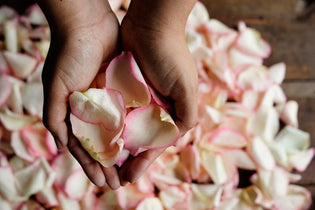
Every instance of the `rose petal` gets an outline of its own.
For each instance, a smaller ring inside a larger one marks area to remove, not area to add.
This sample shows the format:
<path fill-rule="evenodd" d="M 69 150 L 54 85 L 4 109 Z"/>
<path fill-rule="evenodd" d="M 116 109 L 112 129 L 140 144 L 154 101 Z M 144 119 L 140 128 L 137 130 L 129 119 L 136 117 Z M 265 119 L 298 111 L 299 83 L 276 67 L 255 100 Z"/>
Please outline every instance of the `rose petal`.
<path fill-rule="evenodd" d="M 15 184 L 15 177 L 12 170 L 9 166 L 5 166 L 7 167 L 0 167 L 0 193 L 5 199 L 10 201 L 17 197 L 17 192 Z"/>
<path fill-rule="evenodd" d="M 312 201 L 310 192 L 304 188 L 296 185 L 290 185 L 288 189 L 288 195 L 275 199 L 274 204 L 276 209 L 296 210 L 299 209 L 309 209 L 310 206 Z"/>
<path fill-rule="evenodd" d="M 247 148 L 247 150 L 248 152 L 258 165 L 264 169 L 268 170 L 272 170 L 275 166 L 275 161 L 272 155 L 272 154 L 267 146 L 259 137 L 255 137 L 249 144 Z"/>
<path fill-rule="evenodd" d="M 6 50 L 7 50 L 12 53 L 16 53 L 18 50 L 18 39 L 17 24 L 17 20 L 15 19 L 10 20 L 4 21 L 3 26 L 3 33 L 5 42 Z M 10 66 L 12 67 L 11 64 Z M 14 70 L 13 68 L 12 70 Z"/>
<path fill-rule="evenodd" d="M 295 153 L 291 155 L 289 155 L 289 159 L 290 165 L 298 171 L 301 172 L 305 171 L 307 167 L 310 163 L 312 160 L 314 156 L 315 152 L 314 148 L 312 148 L 304 151 L 300 151 Z"/>
<path fill-rule="evenodd" d="M 23 85 L 22 94 L 22 99 L 24 108 L 32 115 L 38 116 L 41 118 L 43 110 L 43 105 L 44 97 L 42 84 L 37 82 L 32 82 L 34 83 L 27 83 L 24 87 Z"/>
<path fill-rule="evenodd" d="M 122 126 L 115 131 L 109 131 L 105 129 L 102 125 L 94 125 L 83 121 L 79 119 L 75 116 L 71 114 L 70 119 L 72 126 L 73 133 L 77 137 L 81 144 L 84 148 L 93 158 L 101 163 L 105 167 L 109 167 L 115 164 L 118 159 L 123 148 L 124 143 L 122 139 L 118 139 L 122 131 Z"/>
<path fill-rule="evenodd" d="M 37 62 L 38 61 L 34 58 L 28 55 L 20 53 L 17 53 L 6 51 L 4 52 L 4 56 L 15 76 L 19 78 L 23 79 L 30 75 L 34 70 L 36 66 Z"/>
<path fill-rule="evenodd" d="M 246 28 L 241 31 L 238 38 L 236 42 L 236 46 L 242 51 L 251 55 L 263 58 L 265 58 L 269 56 L 271 52 L 271 48 L 269 44 L 265 41 L 262 38 L 260 34 L 257 30 L 250 28 Z"/>
<path fill-rule="evenodd" d="M 30 7 L 29 7 L 27 11 L 26 10 L 28 22 L 34 25 L 46 25 L 48 24 L 46 19 L 45 16 L 42 11 L 38 5 L 34 5 Z"/>
<path fill-rule="evenodd" d="M 255 113 L 253 117 L 251 117 L 248 121 L 247 128 L 248 132 L 261 137 L 264 141 L 269 142 L 273 141 L 277 132 L 278 132 L 279 128 L 279 117 L 278 113 L 274 108 L 270 107 L 271 108 L 263 108 L 259 110 Z"/>
<path fill-rule="evenodd" d="M 263 66 L 250 66 L 241 72 L 238 76 L 237 81 L 237 85 L 244 90 L 251 89 L 252 89 L 259 92 L 259 91 L 263 91 L 267 89 L 267 87 L 271 84 L 267 74 L 267 69 Z"/>
<path fill-rule="evenodd" d="M 69 152 L 62 152 L 64 153 L 60 153 L 53 161 L 51 165 L 52 168 L 56 174 L 56 176 L 54 184 L 57 188 L 58 189 L 64 189 L 65 182 L 72 172 L 80 168 L 81 168 L 79 164 L 73 157 Z"/>
<path fill-rule="evenodd" d="M 15 173 L 15 180 L 17 189 L 20 195 L 24 197 L 28 197 L 38 192 L 47 187 L 50 187 L 53 183 L 55 177 L 55 173 L 51 169 L 49 164 L 45 159 L 41 158 L 42 159 L 38 159 L 33 163 L 27 167 L 20 170 Z"/>
<path fill-rule="evenodd" d="M 204 208 L 211 208 L 219 206 L 223 191 L 223 188 L 218 185 L 208 184 L 192 184 L 192 189 L 195 202 L 194 207 L 195 207 L 201 205 L 198 203 L 204 204 Z"/>
<path fill-rule="evenodd" d="M 280 117 L 286 124 L 297 128 L 298 126 L 298 103 L 295 101 L 291 101 L 293 100 L 289 101 L 288 101 L 283 108 L 281 113 L 280 116 Z"/>
<path fill-rule="evenodd" d="M 187 18 L 186 29 L 188 29 L 193 30 L 198 27 L 202 24 L 209 20 L 209 14 L 206 7 L 202 3 L 198 1 L 193 8 L 189 15 L 188 20 Z"/>
<path fill-rule="evenodd" d="M 239 72 L 242 69 L 250 65 L 261 65 L 262 63 L 262 59 L 260 58 L 251 56 L 243 53 L 239 50 L 236 48 L 234 47 L 229 50 L 229 59 L 231 67 L 235 72 Z"/>
<path fill-rule="evenodd" d="M 71 112 L 77 117 L 81 120 L 89 123 L 98 124 L 102 124 L 105 129 L 112 130 L 116 130 L 120 128 L 124 118 L 126 112 L 123 99 L 121 95 L 118 91 L 107 89 L 96 89 L 92 88 L 83 93 L 75 92 L 70 95 L 70 102 Z"/>
<path fill-rule="evenodd" d="M 9 110 L 5 109 L 7 110 L 0 109 L 0 120 L 5 128 L 10 131 L 16 131 L 21 129 L 35 122 L 37 119 L 34 117 L 23 115 L 18 114 L 14 113 Z"/>
<path fill-rule="evenodd" d="M 17 16 L 17 12 L 13 9 L 7 6 L 1 6 L 0 9 L 0 25 L 2 25 L 5 20 L 9 20 L 12 19 Z"/>
<path fill-rule="evenodd" d="M 275 141 L 276 141 L 283 145 L 289 153 L 293 153 L 302 150 L 306 150 L 310 145 L 310 134 L 308 133 L 293 127 L 289 126 L 285 126 L 278 134 L 276 137 Z"/>
<path fill-rule="evenodd" d="M 13 131 L 11 135 L 11 145 L 16 155 L 23 159 L 28 161 L 30 162 L 34 161 L 35 157 L 29 152 L 26 143 L 23 141 L 22 140 L 20 134 L 18 131 Z"/>
<path fill-rule="evenodd" d="M 204 29 L 208 31 L 208 33 L 212 34 L 221 35 L 226 35 L 231 33 L 232 31 L 233 33 L 233 29 L 230 28 L 218 20 L 213 18 L 209 20 L 203 25 Z"/>
<path fill-rule="evenodd" d="M 187 145 L 187 147 L 183 149 L 180 153 L 180 160 L 182 164 L 184 164 L 188 170 L 192 179 L 197 179 L 200 173 L 200 158 L 199 153 L 197 149 L 194 145 Z"/>
<path fill-rule="evenodd" d="M 270 67 L 269 68 L 268 73 L 271 79 L 277 84 L 281 84 L 283 81 L 284 80 L 286 71 L 286 67 L 285 63 L 281 62 L 282 63 L 275 64 Z"/>
<path fill-rule="evenodd" d="M 162 210 L 164 209 L 162 204 L 160 200 L 158 198 L 154 197 L 150 198 L 147 198 L 141 201 L 139 204 L 136 208 L 136 210 Z"/>
<path fill-rule="evenodd" d="M 128 52 L 125 52 L 118 56 L 110 63 L 106 72 L 106 87 L 108 88 L 117 90 L 121 92 L 124 98 L 127 107 L 132 107 L 145 106 L 149 104 L 151 99 L 149 90 L 146 83 L 136 62 L 132 56 L 132 54 Z"/>
<path fill-rule="evenodd" d="M 160 190 L 159 197 L 160 199 L 163 204 L 163 207 L 164 205 L 166 209 L 182 209 L 185 205 L 187 208 L 187 201 L 188 193 L 181 189 L 181 188 L 174 186 L 169 186 L 169 187 L 161 191 Z M 181 208 L 177 208 L 180 207 L 181 205 Z"/>
<path fill-rule="evenodd" d="M 60 206 L 58 206 L 62 209 L 81 210 L 81 209 L 79 201 L 75 200 L 69 198 L 61 192 L 59 192 L 58 195 L 57 195 Z"/>
<path fill-rule="evenodd" d="M 228 150 L 223 153 L 225 157 L 226 157 L 235 165 L 239 168 L 247 170 L 256 170 L 257 168 L 255 164 L 248 154 L 244 151 L 240 149 L 230 149 L 232 150 Z"/>
<path fill-rule="evenodd" d="M 232 129 L 226 128 L 222 128 L 215 130 L 212 136 L 210 137 L 209 142 L 219 146 L 228 147 L 241 148 L 246 146 L 247 145 L 247 141 L 244 135 Z"/>
<path fill-rule="evenodd" d="M 74 200 L 82 200 L 87 192 L 88 188 L 90 183 L 89 180 L 82 169 L 80 168 L 71 173 L 67 179 L 64 186 L 65 192 L 68 196 L 70 198 Z"/>
<path fill-rule="evenodd" d="M 175 144 L 179 136 L 179 131 L 177 127 L 174 123 L 170 115 L 163 109 L 157 105 L 152 104 L 148 106 L 135 109 L 128 114 L 125 122 L 126 126 L 123 135 L 125 142 L 125 147 L 129 150 L 132 155 L 137 155 L 138 153 L 147 149 L 152 149 L 165 148 Z"/>
<path fill-rule="evenodd" d="M 1 106 L 6 103 L 6 102 L 10 95 L 12 90 L 12 87 L 10 82 L 7 76 L 3 74 L 0 74 L 0 106 Z"/>
<path fill-rule="evenodd" d="M 56 193 L 52 187 L 48 187 L 46 188 L 45 188 L 38 193 L 36 194 L 36 198 L 40 203 L 44 204 L 45 209 L 46 208 L 50 208 L 59 206 L 59 201 L 57 199 Z"/>

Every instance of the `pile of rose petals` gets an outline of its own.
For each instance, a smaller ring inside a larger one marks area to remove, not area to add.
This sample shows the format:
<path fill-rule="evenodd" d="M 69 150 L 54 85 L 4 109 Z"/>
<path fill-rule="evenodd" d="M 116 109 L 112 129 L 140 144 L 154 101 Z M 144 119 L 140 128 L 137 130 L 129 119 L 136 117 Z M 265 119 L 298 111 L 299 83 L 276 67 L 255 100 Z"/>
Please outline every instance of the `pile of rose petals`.
<path fill-rule="evenodd" d="M 91 184 L 78 164 L 67 151 L 57 151 L 52 137 L 41 122 L 43 93 L 41 83 L 41 74 L 43 63 L 49 47 L 50 33 L 45 17 L 37 6 L 30 7 L 24 15 L 19 15 L 12 9 L 4 6 L 0 8 L 0 187 L 0 209 L 45 209 L 49 208 L 66 209 L 134 209 L 138 210 L 157 209 L 246 209 L 307 209 L 311 202 L 311 193 L 304 188 L 294 184 L 302 178 L 298 172 L 304 171 L 314 156 L 314 149 L 310 147 L 310 135 L 299 129 L 297 120 L 298 104 L 287 99 L 280 85 L 285 77 L 285 63 L 279 63 L 267 68 L 262 61 L 269 56 L 271 50 L 269 44 L 265 42 L 257 31 L 240 22 L 238 30 L 231 29 L 215 19 L 210 19 L 207 10 L 201 3 L 197 3 L 187 22 L 186 35 L 187 44 L 195 59 L 199 75 L 199 115 L 198 124 L 183 137 L 177 140 L 178 131 L 168 112 L 168 106 L 147 84 L 131 54 L 126 52 L 117 57 L 107 66 L 106 72 L 101 71 L 89 89 L 84 93 L 74 92 L 70 97 L 71 113 L 71 121 L 74 133 L 88 152 L 104 166 L 121 165 L 129 154 L 136 155 L 144 150 L 165 147 L 169 147 L 151 166 L 137 182 L 113 191 L 106 187 L 98 188 Z M 128 1 L 113 1 L 110 4 L 121 21 L 128 6 Z M 245 172 L 251 176 L 242 176 Z"/>

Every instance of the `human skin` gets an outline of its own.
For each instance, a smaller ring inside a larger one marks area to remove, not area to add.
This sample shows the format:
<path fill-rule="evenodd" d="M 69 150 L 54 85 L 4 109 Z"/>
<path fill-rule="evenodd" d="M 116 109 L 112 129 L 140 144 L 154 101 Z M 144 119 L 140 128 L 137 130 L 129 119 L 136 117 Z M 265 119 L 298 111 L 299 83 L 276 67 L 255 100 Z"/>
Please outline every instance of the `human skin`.
<path fill-rule="evenodd" d="M 86 152 L 72 133 L 69 119 L 68 97 L 74 91 L 86 91 L 94 79 L 102 63 L 110 61 L 124 49 L 132 52 L 144 75 L 152 87 L 173 104 L 173 111 L 172 115 L 182 135 L 195 125 L 197 114 L 197 72 L 194 61 L 185 43 L 185 26 L 187 18 L 196 0 L 148 0 L 144 1 L 132 0 L 128 11 L 120 26 L 116 17 L 112 11 L 107 0 L 37 0 L 39 5 L 43 11 L 49 23 L 51 30 L 51 43 L 42 74 L 44 89 L 44 104 L 43 121 L 48 130 L 53 134 L 58 148 L 67 147 L 80 164 L 91 181 L 98 186 L 106 184 L 113 189 L 125 184 L 136 181 L 145 171 L 152 162 L 161 154 L 163 150 L 151 150 L 141 153 L 135 157 L 130 156 L 118 170 L 115 166 L 107 168 L 103 167 Z"/>

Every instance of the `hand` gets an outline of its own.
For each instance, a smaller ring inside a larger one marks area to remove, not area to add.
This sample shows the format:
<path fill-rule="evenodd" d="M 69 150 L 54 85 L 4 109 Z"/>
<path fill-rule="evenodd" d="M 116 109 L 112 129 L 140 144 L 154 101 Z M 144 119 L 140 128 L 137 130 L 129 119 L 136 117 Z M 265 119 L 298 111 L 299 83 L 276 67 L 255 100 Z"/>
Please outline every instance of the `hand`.
<path fill-rule="evenodd" d="M 74 91 L 83 91 L 87 90 L 94 79 L 102 62 L 111 60 L 115 55 L 119 53 L 119 24 L 107 1 L 101 0 L 90 1 L 88 0 L 69 0 L 65 1 L 49 0 L 39 0 L 38 3 L 44 12 L 51 28 L 51 44 L 42 74 L 44 89 L 44 105 L 43 122 L 53 135 L 57 145 L 60 148 L 66 145 L 75 158 L 78 160 L 88 177 L 98 186 L 102 186 L 106 183 L 114 189 L 118 188 L 120 185 L 117 171 L 115 167 L 107 168 L 101 167 L 82 147 L 71 131 L 71 127 L 68 121 L 68 99 L 70 94 Z"/>
<path fill-rule="evenodd" d="M 123 49 L 132 52 L 137 62 L 146 78 L 153 87 L 162 95 L 172 102 L 174 110 L 173 116 L 176 124 L 179 128 L 182 135 L 195 125 L 197 114 L 197 70 L 193 59 L 187 47 L 185 40 L 185 26 L 187 18 L 196 0 L 191 0 L 183 2 L 182 0 L 158 0 L 148 0 L 144 1 L 138 0 L 133 0 L 123 21 L 121 27 L 121 33 Z M 159 150 L 151 150 L 141 153 L 136 157 L 130 157 L 123 165 L 119 171 L 120 181 L 123 186 L 128 182 L 134 182 L 164 150 Z"/>

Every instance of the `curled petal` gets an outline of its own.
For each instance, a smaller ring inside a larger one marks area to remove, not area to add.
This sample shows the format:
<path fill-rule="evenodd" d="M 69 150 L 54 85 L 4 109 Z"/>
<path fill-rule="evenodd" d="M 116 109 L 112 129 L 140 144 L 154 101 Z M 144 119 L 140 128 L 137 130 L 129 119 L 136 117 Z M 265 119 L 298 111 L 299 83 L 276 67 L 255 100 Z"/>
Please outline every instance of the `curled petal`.
<path fill-rule="evenodd" d="M 15 177 L 12 170 L 9 166 L 4 166 L 6 167 L 0 167 L 0 193 L 5 199 L 10 201 L 17 197 L 17 192 L 15 184 Z"/>
<path fill-rule="evenodd" d="M 244 70 L 239 74 L 237 79 L 237 83 L 239 87 L 245 90 L 248 89 L 252 89 L 256 91 L 263 91 L 267 89 L 271 83 L 270 82 L 267 72 L 266 68 L 263 66 L 250 66 Z"/>
<path fill-rule="evenodd" d="M 84 93 L 78 92 L 73 92 L 70 96 L 70 103 L 71 111 L 76 117 L 85 122 L 95 124 L 99 124 L 103 125 L 105 129 L 112 130 L 116 130 L 120 128 L 125 116 L 126 112 L 123 99 L 121 95 L 118 91 L 109 89 L 97 89 L 91 88 Z"/>
<path fill-rule="evenodd" d="M 224 151 L 224 156 L 228 158 L 231 162 L 239 168 L 247 170 L 255 170 L 256 168 L 256 166 L 254 162 L 248 154 L 244 150 L 238 149 L 233 149 L 229 150 L 228 149 L 225 153 Z"/>
<path fill-rule="evenodd" d="M 281 84 L 283 81 L 285 77 L 286 67 L 285 63 L 281 63 L 283 62 L 276 64 L 275 64 L 270 67 L 269 68 L 268 73 L 271 79 L 277 84 Z"/>
<path fill-rule="evenodd" d="M 128 52 L 125 52 L 121 55 L 116 57 L 109 65 L 106 71 L 106 87 L 108 88 L 117 90 L 121 92 L 124 98 L 127 107 L 132 107 L 145 106 L 149 104 L 151 99 L 150 94 L 148 87 L 136 62 L 132 56 L 132 54 Z"/>
<path fill-rule="evenodd" d="M 216 130 L 215 130 L 214 134 L 210 137 L 209 141 L 214 144 L 219 146 L 228 147 L 241 148 L 246 146 L 247 145 L 247 141 L 245 137 L 240 133 L 239 132 L 232 129 L 226 128 L 221 128 Z"/>
<path fill-rule="evenodd" d="M 286 124 L 297 128 L 298 126 L 298 103 L 295 101 L 288 101 L 283 108 L 281 113 L 280 116 L 280 117 Z"/>
<path fill-rule="evenodd" d="M 71 173 L 66 182 L 64 188 L 65 188 L 65 192 L 69 197 L 70 198 L 76 200 L 82 200 L 87 192 L 90 183 L 83 170 L 80 168 Z"/>
<path fill-rule="evenodd" d="M 309 165 L 312 160 L 314 156 L 315 152 L 314 148 L 312 148 L 304 151 L 300 151 L 293 154 L 289 155 L 289 161 L 292 167 L 296 169 L 296 170 L 301 172 L 306 170 L 307 166 Z"/>
<path fill-rule="evenodd" d="M 30 165 L 17 171 L 15 174 L 16 179 L 15 180 L 17 189 L 20 195 L 28 197 L 38 192 L 47 187 L 53 186 L 52 185 L 55 178 L 55 174 L 52 170 L 49 164 L 46 160 L 47 159 L 40 158 Z"/>
<path fill-rule="evenodd" d="M 250 65 L 262 65 L 263 59 L 261 58 L 251 56 L 241 52 L 241 51 L 234 47 L 232 47 L 229 51 L 229 59 L 231 67 L 235 72 L 237 72 L 246 67 Z"/>
<path fill-rule="evenodd" d="M 269 56 L 271 52 L 271 48 L 269 44 L 265 41 L 262 38 L 259 32 L 251 28 L 246 28 L 241 31 L 236 43 L 236 46 L 242 51 L 251 55 L 263 58 L 265 58 Z"/>
<path fill-rule="evenodd" d="M 286 196 L 278 197 L 280 198 L 275 199 L 274 203 L 274 207 L 277 209 L 295 210 L 298 209 L 309 209 L 310 206 L 312 201 L 311 194 L 308 190 L 302 187 L 295 185 L 289 185 L 288 190 L 288 192 Z"/>
<path fill-rule="evenodd" d="M 250 143 L 247 148 L 248 152 L 253 158 L 258 165 L 264 169 L 268 170 L 272 170 L 275 166 L 275 161 L 272 155 L 272 154 L 267 146 L 260 138 L 256 137 L 250 142 Z"/>
<path fill-rule="evenodd" d="M 34 83 L 27 83 L 24 87 L 23 85 L 22 94 L 22 99 L 24 108 L 32 115 L 38 116 L 40 117 L 42 116 L 43 104 L 43 91 L 42 84 L 38 82 Z"/>
<path fill-rule="evenodd" d="M 28 13 L 27 17 L 27 21 L 32 24 L 35 25 L 46 25 L 48 24 L 46 19 L 45 16 L 42 11 L 38 5 L 34 5 L 30 7 L 29 6 L 27 13 Z"/>
<path fill-rule="evenodd" d="M 170 115 L 163 109 L 157 105 L 153 104 L 145 107 L 138 108 L 129 113 L 126 118 L 126 126 L 123 134 L 125 142 L 125 147 L 129 150 L 132 155 L 137 155 L 138 153 L 147 149 L 161 148 L 165 148 L 175 144 L 179 136 L 179 131 L 177 127 L 174 123 Z"/>
<path fill-rule="evenodd" d="M 6 109 L 7 110 L 1 110 L 0 108 L 0 120 L 5 128 L 10 131 L 16 131 L 21 129 L 37 121 L 36 117 L 27 116 L 14 113 Z"/>
<path fill-rule="evenodd" d="M 84 122 L 75 116 L 76 115 L 71 114 L 70 119 L 74 135 L 77 137 L 81 144 L 84 148 L 93 158 L 101 163 L 105 167 L 109 167 L 115 164 L 118 160 L 120 156 L 120 152 L 122 151 L 124 143 L 122 139 L 118 139 L 122 131 L 122 126 L 115 131 L 109 131 L 105 129 L 102 125 L 96 125 Z"/>
<path fill-rule="evenodd" d="M 298 129 L 290 126 L 286 126 L 280 131 L 276 137 L 275 141 L 276 141 L 284 146 L 287 152 L 292 153 L 297 152 L 302 150 L 306 150 L 310 145 L 310 134 L 301 130 Z"/>
<path fill-rule="evenodd" d="M 187 21 L 186 28 L 187 29 L 193 30 L 197 28 L 208 20 L 209 20 L 209 14 L 207 9 L 205 6 L 205 5 L 198 1 L 195 5 L 190 14 Z"/>
<path fill-rule="evenodd" d="M 277 111 L 273 108 L 272 107 L 270 108 L 263 108 L 259 110 L 255 113 L 253 117 L 249 118 L 248 122 L 247 127 L 248 132 L 261 137 L 264 141 L 268 142 L 272 142 L 274 140 L 275 136 L 278 131 L 280 126 L 279 121 L 279 115 Z"/>
<path fill-rule="evenodd" d="M 204 29 L 209 32 L 209 33 L 213 35 L 213 34 L 220 35 L 225 35 L 229 34 L 233 32 L 233 29 L 230 28 L 221 22 L 216 19 L 209 19 L 204 25 Z"/>
<path fill-rule="evenodd" d="M 16 77 L 23 79 L 30 75 L 35 69 L 37 62 L 38 61 L 34 58 L 28 55 L 24 54 L 5 51 L 4 54 L 4 56 L 8 64 Z"/>

